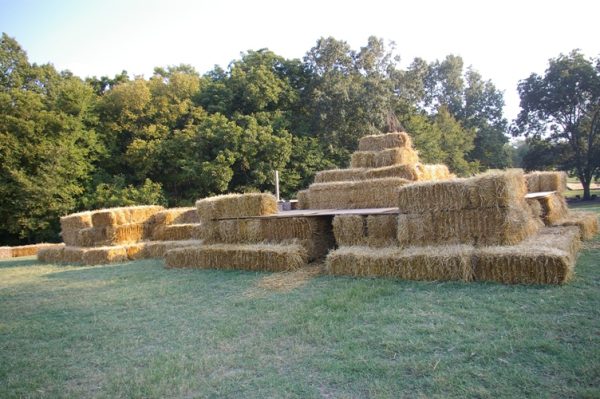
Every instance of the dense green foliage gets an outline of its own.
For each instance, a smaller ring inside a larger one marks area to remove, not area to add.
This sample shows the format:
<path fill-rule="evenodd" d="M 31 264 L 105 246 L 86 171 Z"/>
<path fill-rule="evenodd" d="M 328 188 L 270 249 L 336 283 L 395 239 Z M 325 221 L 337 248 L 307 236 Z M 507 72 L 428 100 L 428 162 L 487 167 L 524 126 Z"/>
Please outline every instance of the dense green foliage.
<path fill-rule="evenodd" d="M 590 184 L 594 177 L 600 177 L 600 59 L 587 59 L 576 50 L 567 55 L 562 55 L 549 61 L 549 65 L 543 76 L 534 73 L 518 84 L 522 110 L 519 115 L 514 128 L 514 135 L 524 134 L 527 138 L 530 149 L 524 160 L 528 168 L 554 167 L 571 172 L 580 180 L 584 188 L 584 199 L 590 199 Z"/>
<path fill-rule="evenodd" d="M 130 79 L 125 71 L 113 77 L 93 77 L 82 80 L 68 72 L 57 72 L 53 66 L 31 64 L 21 46 L 4 33 L 0 45 L 0 241 L 8 243 L 58 239 L 58 216 L 81 209 L 143 203 L 160 203 L 170 206 L 187 205 L 204 196 L 228 192 L 273 190 L 273 170 L 280 170 L 282 196 L 287 199 L 309 184 L 316 171 L 334 167 L 345 167 L 361 136 L 401 128 L 411 133 L 424 162 L 444 162 L 458 175 L 467 175 L 487 167 L 509 166 L 509 155 L 504 151 L 506 120 L 502 118 L 503 98 L 500 92 L 471 68 L 464 69 L 462 58 L 454 56 L 430 63 L 418 58 L 406 69 L 400 69 L 394 47 L 372 36 L 364 47 L 354 51 L 345 41 L 321 37 L 302 59 L 285 59 L 266 49 L 244 52 L 225 69 L 217 67 L 201 76 L 188 64 L 156 69 L 151 77 Z"/>

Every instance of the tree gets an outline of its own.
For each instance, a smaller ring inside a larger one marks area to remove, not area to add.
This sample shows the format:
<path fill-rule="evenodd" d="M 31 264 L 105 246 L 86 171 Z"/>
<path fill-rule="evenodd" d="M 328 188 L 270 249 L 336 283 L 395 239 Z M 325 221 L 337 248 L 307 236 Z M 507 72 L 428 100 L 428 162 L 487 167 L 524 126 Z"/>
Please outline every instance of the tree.
<path fill-rule="evenodd" d="M 577 49 L 566 55 L 561 54 L 556 58 L 549 60 L 549 65 L 543 76 L 533 73 L 527 79 L 520 81 L 518 86 L 521 110 L 513 128 L 513 135 L 522 135 L 534 141 L 544 141 L 556 155 L 559 167 L 576 175 L 584 187 L 584 199 L 590 199 L 590 184 L 594 176 L 600 175 L 600 59 L 587 59 Z"/>

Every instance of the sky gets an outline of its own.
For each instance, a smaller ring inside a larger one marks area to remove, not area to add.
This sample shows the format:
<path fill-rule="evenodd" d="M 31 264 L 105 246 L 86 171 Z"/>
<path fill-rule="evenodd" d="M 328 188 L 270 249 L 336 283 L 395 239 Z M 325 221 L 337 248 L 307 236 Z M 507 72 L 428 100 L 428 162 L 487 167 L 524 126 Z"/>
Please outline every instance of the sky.
<path fill-rule="evenodd" d="M 505 93 L 505 117 L 512 121 L 519 111 L 518 82 L 533 73 L 543 74 L 549 59 L 578 48 L 588 57 L 598 57 L 600 53 L 600 37 L 597 21 L 600 9 L 600 2 L 591 0 L 547 1 L 527 0 L 478 1 L 454 0 L 376 0 L 348 1 L 304 0 L 300 1 L 240 0 L 217 1 L 191 0 L 0 0 L 0 30 L 15 38 L 27 52 L 31 62 L 53 64 L 59 70 L 67 69 L 79 76 L 112 76 L 125 69 L 130 75 L 152 76 L 153 67 L 189 64 L 203 74 L 218 64 L 224 68 L 244 51 L 267 48 L 286 58 L 302 58 L 320 37 L 331 37 L 348 42 L 355 50 L 365 45 L 372 35 L 395 43 L 402 67 L 407 67 L 415 56 L 431 62 L 451 54 L 462 56 L 466 66 L 471 66 Z"/>

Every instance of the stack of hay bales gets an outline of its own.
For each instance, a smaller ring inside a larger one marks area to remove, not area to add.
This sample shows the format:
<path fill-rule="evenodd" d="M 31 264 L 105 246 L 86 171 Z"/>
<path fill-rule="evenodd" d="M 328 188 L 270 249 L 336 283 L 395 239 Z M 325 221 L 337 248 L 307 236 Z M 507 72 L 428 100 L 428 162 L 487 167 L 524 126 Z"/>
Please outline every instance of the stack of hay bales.
<path fill-rule="evenodd" d="M 155 225 L 155 215 L 165 209 L 160 206 L 132 206 L 83 212 L 65 216 L 60 219 L 63 240 L 67 246 L 47 248 L 38 251 L 38 259 L 45 262 L 93 265 L 119 262 L 134 258 L 141 253 L 140 242 L 151 239 Z"/>
<path fill-rule="evenodd" d="M 537 171 L 525 175 L 529 192 L 532 197 L 527 200 L 533 214 L 540 218 L 546 226 L 575 226 L 579 228 L 582 239 L 586 240 L 590 239 L 598 233 L 598 219 L 596 213 L 583 211 L 569 211 L 564 195 L 566 189 L 567 175 L 563 172 L 545 172 Z"/>
<path fill-rule="evenodd" d="M 273 271 L 283 271 L 292 270 L 302 266 L 311 260 L 325 255 L 332 243 L 330 222 L 323 218 L 296 217 L 276 218 L 267 217 L 277 213 L 277 201 L 272 194 L 233 194 L 211 197 L 197 201 L 196 205 L 200 221 L 203 225 L 203 237 L 206 243 L 201 246 L 176 249 L 166 252 L 166 267 L 216 268 Z"/>
<path fill-rule="evenodd" d="M 154 227 L 152 239 L 156 241 L 176 241 L 197 239 L 201 232 L 201 225 L 199 216 L 195 207 L 182 207 L 180 208 L 174 208 L 166 209 L 154 215 Z"/>
<path fill-rule="evenodd" d="M 334 232 L 339 248 L 328 255 L 326 264 L 328 272 L 335 275 L 371 276 L 384 276 L 404 279 L 431 280 L 494 281 L 506 283 L 547 284 L 562 284 L 571 277 L 579 244 L 580 235 L 578 229 L 566 227 L 542 227 L 543 223 L 532 214 L 525 199 L 527 189 L 525 177 L 519 170 L 500 173 L 488 173 L 473 178 L 434 182 L 418 182 L 401 188 L 397 195 L 398 214 L 394 240 L 391 232 L 395 215 L 381 215 L 388 219 L 381 223 L 369 222 L 374 216 L 340 215 L 334 219 Z"/>
<path fill-rule="evenodd" d="M 337 169 L 318 172 L 315 178 L 315 182 L 306 190 L 298 193 L 299 209 L 347 209 L 396 207 L 395 192 L 401 187 L 413 181 L 449 179 L 453 177 L 445 165 L 426 165 L 420 164 L 417 152 L 412 148 L 412 142 L 409 135 L 404 132 L 391 133 L 367 136 L 360 139 L 358 150 L 351 156 L 351 169 Z"/>

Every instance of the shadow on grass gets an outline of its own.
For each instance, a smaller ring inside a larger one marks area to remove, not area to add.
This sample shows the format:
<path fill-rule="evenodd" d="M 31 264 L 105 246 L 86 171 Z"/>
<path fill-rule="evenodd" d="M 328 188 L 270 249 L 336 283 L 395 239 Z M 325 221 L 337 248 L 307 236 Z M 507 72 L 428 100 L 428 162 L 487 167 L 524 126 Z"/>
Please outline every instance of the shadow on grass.
<path fill-rule="evenodd" d="M 0 269 L 16 267 L 33 266 L 39 265 L 41 264 L 36 257 L 21 257 L 17 258 L 0 259 Z"/>

